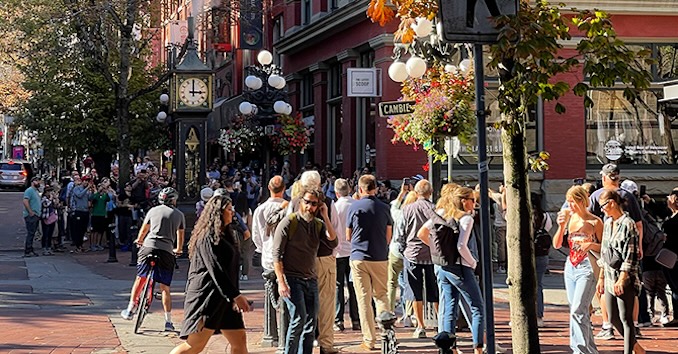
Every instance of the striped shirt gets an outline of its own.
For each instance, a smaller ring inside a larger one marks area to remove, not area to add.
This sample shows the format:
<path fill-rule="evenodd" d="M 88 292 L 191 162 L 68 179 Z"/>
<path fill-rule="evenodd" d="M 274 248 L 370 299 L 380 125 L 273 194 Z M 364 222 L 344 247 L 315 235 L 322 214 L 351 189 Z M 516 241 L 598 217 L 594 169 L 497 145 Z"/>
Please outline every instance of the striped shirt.
<path fill-rule="evenodd" d="M 638 243 L 639 239 L 638 233 L 634 222 L 626 212 L 621 217 L 616 220 L 609 218 L 605 220 L 601 250 L 611 247 L 622 255 L 623 261 L 620 270 L 616 270 L 604 263 L 604 284 L 606 292 L 614 294 L 614 285 L 618 278 L 621 272 L 627 272 L 633 282 L 633 287 L 637 294 L 639 293 L 641 286 L 639 274 L 639 256 L 638 251 L 639 247 Z"/>

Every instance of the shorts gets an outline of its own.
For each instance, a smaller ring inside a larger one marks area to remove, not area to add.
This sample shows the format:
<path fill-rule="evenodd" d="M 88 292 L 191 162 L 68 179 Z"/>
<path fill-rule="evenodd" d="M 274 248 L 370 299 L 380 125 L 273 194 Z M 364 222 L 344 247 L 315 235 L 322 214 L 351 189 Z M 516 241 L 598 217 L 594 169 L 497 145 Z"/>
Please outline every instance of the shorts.
<path fill-rule="evenodd" d="M 158 283 L 170 286 L 171 284 L 175 267 L 176 261 L 174 254 L 163 250 L 160 250 L 142 246 L 138 252 L 137 276 L 145 278 L 150 270 L 151 266 L 145 261 L 150 255 L 155 254 L 158 258 L 156 262 L 155 271 L 152 279 Z"/>
<path fill-rule="evenodd" d="M 91 216 L 91 224 L 93 232 L 100 233 L 104 233 L 108 231 L 108 223 L 109 225 L 108 218 L 105 216 Z"/>
<path fill-rule="evenodd" d="M 417 264 L 408 262 L 408 267 L 406 268 L 407 274 L 406 272 L 407 281 L 412 291 L 415 301 L 423 301 L 424 281 L 425 278 L 426 290 L 426 302 L 438 302 L 439 300 L 438 288 L 436 276 L 434 272 L 434 266 L 431 264 Z"/>

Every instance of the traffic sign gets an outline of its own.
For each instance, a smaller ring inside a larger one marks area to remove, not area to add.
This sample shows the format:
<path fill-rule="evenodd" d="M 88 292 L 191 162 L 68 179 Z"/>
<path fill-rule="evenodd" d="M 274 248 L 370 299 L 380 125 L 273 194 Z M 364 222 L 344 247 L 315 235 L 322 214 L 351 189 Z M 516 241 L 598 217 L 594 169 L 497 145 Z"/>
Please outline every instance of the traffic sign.
<path fill-rule="evenodd" d="M 493 18 L 504 15 L 516 15 L 519 7 L 519 1 L 515 0 L 492 0 L 442 1 L 439 1 L 440 8 L 439 13 L 443 28 L 443 37 L 445 41 L 459 43 L 496 43 L 499 30 L 495 25 Z"/>
<path fill-rule="evenodd" d="M 378 104 L 380 116 L 385 117 L 396 115 L 410 114 L 414 112 L 414 105 L 417 103 L 414 101 L 391 101 L 389 102 L 381 102 Z"/>

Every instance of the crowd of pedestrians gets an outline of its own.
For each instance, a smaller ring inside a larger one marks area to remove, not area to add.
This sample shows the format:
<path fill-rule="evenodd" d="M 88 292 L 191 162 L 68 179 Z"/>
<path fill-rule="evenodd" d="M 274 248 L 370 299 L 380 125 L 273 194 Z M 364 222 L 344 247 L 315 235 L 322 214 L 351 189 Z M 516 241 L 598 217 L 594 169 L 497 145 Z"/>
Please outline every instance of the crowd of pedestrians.
<path fill-rule="evenodd" d="M 323 354 L 335 354 L 334 331 L 360 330 L 363 350 L 376 350 L 377 339 L 375 317 L 385 312 L 399 313 L 398 326 L 412 327 L 412 338 L 428 338 L 431 330 L 454 335 L 463 318 L 472 333 L 473 352 L 481 354 L 486 344 L 480 274 L 481 239 L 478 226 L 479 190 L 448 182 L 438 191 L 420 174 L 403 180 L 397 191 L 387 181 L 381 182 L 365 167 L 346 180 L 329 166 L 305 165 L 299 175 L 292 174 L 288 163 L 270 165 L 270 181 L 262 181 L 260 168 L 239 163 L 219 165 L 216 161 L 207 170 L 208 185 L 203 186 L 196 207 L 197 222 L 189 241 L 190 264 L 182 338 L 187 341 L 173 350 L 177 353 L 201 351 L 213 331 L 221 331 L 237 351 L 245 353 L 243 312 L 249 311 L 248 301 L 240 293 L 239 284 L 252 276 L 252 263 L 260 264 L 264 272 L 277 280 L 275 289 L 290 319 L 285 340 L 285 353 L 310 353 L 315 343 Z M 553 222 L 538 194 L 531 195 L 538 289 L 536 307 L 539 327 L 545 326 L 543 278 L 548 271 L 549 248 L 569 248 L 563 276 L 570 308 L 570 343 L 573 353 L 597 353 L 595 341 L 614 338 L 614 327 L 624 338 L 625 353 L 644 354 L 644 349 L 637 340 L 641 327 L 655 322 L 669 327 L 678 324 L 670 315 L 665 287 L 669 284 L 674 310 L 678 304 L 678 277 L 657 255 L 659 248 L 678 253 L 678 188 L 667 197 L 667 209 L 640 192 L 633 181 L 622 180 L 618 166 L 610 164 L 602 168 L 602 188 L 597 190 L 591 184 L 575 185 L 566 192 L 564 205 L 555 218 L 557 230 L 552 238 L 549 233 Z M 182 253 L 184 221 L 174 217 L 170 234 L 152 225 L 165 225 L 173 205 L 162 201 L 174 179 L 163 169 L 156 169 L 148 159 L 138 161 L 132 181 L 119 189 L 116 175 L 99 179 L 92 170 L 72 173 L 66 182 L 48 184 L 40 194 L 42 180 L 35 178 L 24 196 L 24 215 L 28 232 L 25 256 L 37 256 L 32 245 L 34 232 L 42 222 L 44 255 L 64 249 L 64 241 L 71 240 L 74 253 L 103 249 L 105 238 L 117 240 L 117 247 L 135 252 L 136 243 L 140 245 L 137 279 L 144 277 L 143 259 L 154 249 Z M 508 261 L 506 239 L 506 196 L 503 186 L 489 192 L 492 215 L 492 269 L 498 274 L 506 273 Z M 602 331 L 594 337 L 591 319 L 593 297 L 599 298 L 603 320 Z M 660 224 L 667 238 L 658 249 L 645 246 L 655 238 L 648 230 L 659 230 Z M 123 317 L 129 319 L 136 310 L 134 289 Z M 170 307 L 165 307 L 166 330 L 173 330 Z M 158 280 L 165 298 L 172 277 Z M 162 217 L 153 216 L 163 207 L 169 208 Z M 655 300 L 662 310 L 655 318 Z M 439 192 L 440 199 L 432 200 L 434 192 Z M 57 228 L 59 236 L 49 240 Z"/>

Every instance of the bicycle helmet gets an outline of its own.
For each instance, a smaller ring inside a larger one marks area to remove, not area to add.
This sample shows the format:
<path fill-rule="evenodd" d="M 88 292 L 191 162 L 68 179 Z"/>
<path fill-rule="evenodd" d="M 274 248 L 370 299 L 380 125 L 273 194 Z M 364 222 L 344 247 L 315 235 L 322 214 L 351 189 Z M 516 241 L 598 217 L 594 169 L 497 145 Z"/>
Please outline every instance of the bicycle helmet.
<path fill-rule="evenodd" d="M 178 193 L 174 188 L 170 187 L 166 187 L 161 190 L 158 195 L 158 200 L 160 204 L 167 205 L 171 204 L 172 202 L 177 200 L 178 198 Z"/>

